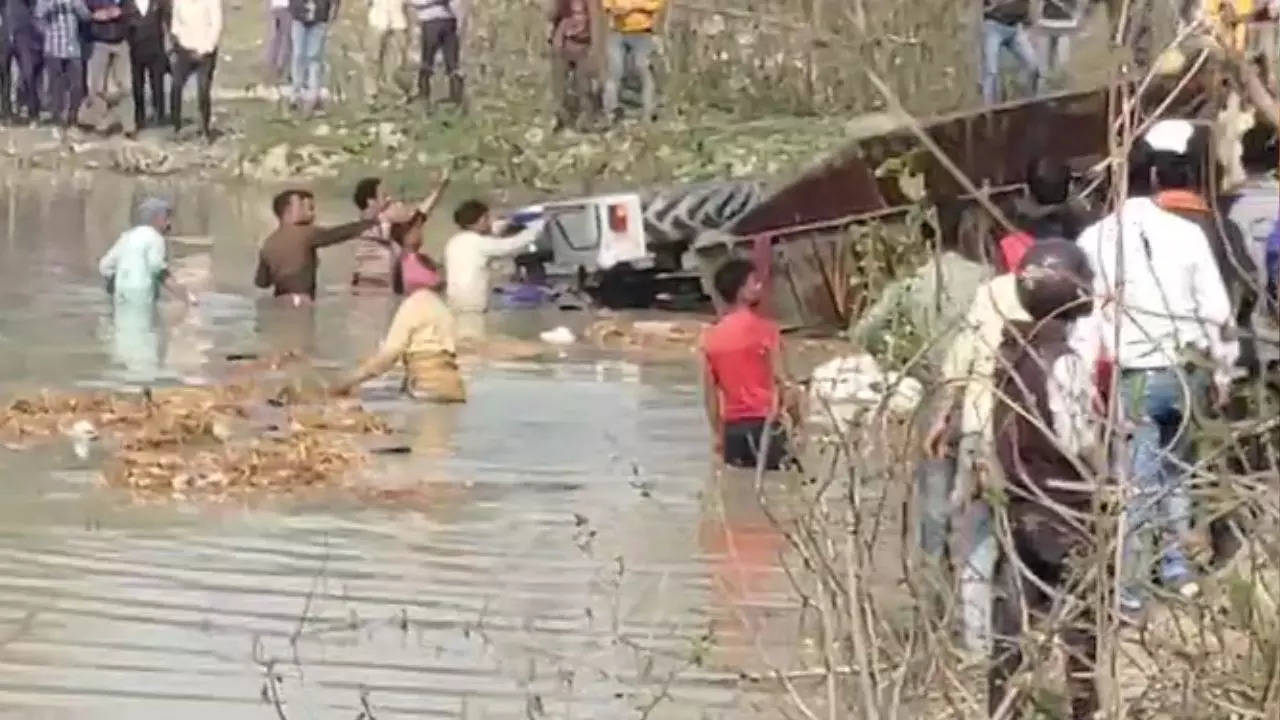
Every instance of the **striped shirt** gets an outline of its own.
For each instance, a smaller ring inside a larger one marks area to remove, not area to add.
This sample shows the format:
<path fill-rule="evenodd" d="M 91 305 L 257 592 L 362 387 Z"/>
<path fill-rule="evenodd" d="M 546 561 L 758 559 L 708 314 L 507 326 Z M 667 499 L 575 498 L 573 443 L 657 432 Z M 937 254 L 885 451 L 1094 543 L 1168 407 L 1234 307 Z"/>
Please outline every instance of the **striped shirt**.
<path fill-rule="evenodd" d="M 62 59 L 80 58 L 82 54 L 82 44 L 79 32 L 79 22 L 90 18 L 90 13 L 84 0 L 37 0 L 34 13 L 37 24 L 43 35 L 43 48 L 45 56 Z"/>

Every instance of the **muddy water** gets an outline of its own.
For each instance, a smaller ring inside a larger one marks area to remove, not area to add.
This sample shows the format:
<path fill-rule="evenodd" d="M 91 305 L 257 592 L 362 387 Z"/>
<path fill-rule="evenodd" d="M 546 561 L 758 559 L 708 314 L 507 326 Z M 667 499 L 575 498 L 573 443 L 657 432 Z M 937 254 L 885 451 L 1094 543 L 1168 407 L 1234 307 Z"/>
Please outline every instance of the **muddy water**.
<path fill-rule="evenodd" d="M 8 718 L 335 718 L 417 716 L 474 718 L 541 717 L 743 718 L 771 704 L 739 687 L 737 670 L 759 668 L 762 649 L 777 666 L 790 667 L 787 592 L 776 562 L 782 541 L 763 519 L 746 484 L 712 476 L 694 373 L 682 364 L 638 366 L 619 359 L 573 354 L 556 363 L 497 363 L 468 370 L 472 401 L 461 408 L 418 408 L 394 398 L 388 381 L 367 395 L 413 443 L 415 452 L 374 467 L 366 482 L 412 488 L 411 501 L 374 506 L 326 497 L 212 508 L 178 503 L 142 506 L 94 484 L 94 467 L 57 442 L 46 453 L 0 454 L 0 714 Z M 270 228 L 266 191 L 173 183 L 153 187 L 104 175 L 55 178 L 6 173 L 0 205 L 0 396 L 35 387 L 118 387 L 150 374 L 161 382 L 202 382 L 215 375 L 227 352 L 258 352 L 289 330 L 258 307 L 250 286 L 256 243 Z M 173 265 L 180 278 L 201 288 L 201 306 L 187 312 L 168 304 L 153 321 L 113 318 L 96 272 L 97 259 L 122 228 L 136 199 L 157 188 L 178 199 Z M 313 335 L 318 363 L 338 368 L 373 348 L 391 310 L 390 300 L 344 293 L 350 249 L 326 252 Z M 557 320 L 544 314 L 500 318 L 513 332 L 532 335 Z M 321 214 L 340 221 L 346 204 L 334 199 Z"/>

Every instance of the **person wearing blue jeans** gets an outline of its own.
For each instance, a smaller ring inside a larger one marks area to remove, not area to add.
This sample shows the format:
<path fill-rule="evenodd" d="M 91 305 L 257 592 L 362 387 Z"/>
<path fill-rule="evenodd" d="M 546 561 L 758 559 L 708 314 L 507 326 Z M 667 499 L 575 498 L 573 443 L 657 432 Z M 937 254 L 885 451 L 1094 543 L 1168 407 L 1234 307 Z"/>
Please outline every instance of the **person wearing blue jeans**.
<path fill-rule="evenodd" d="M 1216 404 L 1227 400 L 1240 353 L 1235 304 L 1213 248 L 1219 241 L 1181 213 L 1199 200 L 1195 192 L 1209 140 L 1208 134 L 1186 120 L 1161 120 L 1152 125 L 1130 150 L 1129 195 L 1114 212 L 1083 231 L 1077 241 L 1096 269 L 1096 296 L 1123 300 L 1101 305 L 1099 335 L 1119 375 L 1120 401 L 1128 427 L 1127 466 L 1120 471 L 1126 503 L 1120 573 L 1122 610 L 1131 616 L 1142 611 L 1156 552 L 1161 585 L 1188 599 L 1199 592 L 1194 572 L 1181 546 L 1190 528 L 1191 502 L 1187 484 L 1191 469 L 1193 411 L 1207 407 L 1211 384 Z"/>
<path fill-rule="evenodd" d="M 1125 417 L 1134 424 L 1127 455 L 1129 466 L 1129 485 L 1126 504 L 1126 528 L 1122 564 L 1124 569 L 1121 601 L 1126 610 L 1136 610 L 1142 607 L 1147 574 L 1158 554 L 1160 583 L 1170 589 L 1193 592 L 1195 575 L 1181 545 L 1190 532 L 1191 499 L 1187 485 L 1192 457 L 1191 426 L 1193 408 L 1207 407 L 1209 382 L 1206 371 L 1163 368 L 1151 370 L 1129 370 L 1122 374 L 1120 388 Z"/>
<path fill-rule="evenodd" d="M 1030 9 L 1027 0 L 998 0 L 992 4 L 988 1 L 982 23 L 982 45 L 981 89 L 984 102 L 990 104 L 996 103 L 1000 98 L 1000 57 L 1002 49 L 1008 49 L 1022 66 L 1025 86 L 1033 93 L 1038 93 L 1041 88 L 1043 74 L 1038 53 L 1032 43 L 1028 28 Z"/>
<path fill-rule="evenodd" d="M 303 110 L 312 110 L 320 104 L 322 98 L 325 43 L 330 22 L 336 16 L 338 8 L 337 0 L 291 0 L 290 11 L 293 19 L 291 30 L 292 61 L 291 65 L 292 83 L 292 102 Z"/>

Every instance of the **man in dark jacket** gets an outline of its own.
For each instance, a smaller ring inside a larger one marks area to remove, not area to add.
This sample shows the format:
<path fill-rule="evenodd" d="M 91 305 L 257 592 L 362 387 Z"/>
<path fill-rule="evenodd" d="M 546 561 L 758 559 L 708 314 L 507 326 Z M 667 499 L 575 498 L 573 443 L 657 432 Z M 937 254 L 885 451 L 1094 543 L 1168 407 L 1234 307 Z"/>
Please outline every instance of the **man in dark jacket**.
<path fill-rule="evenodd" d="M 983 0 L 981 88 L 984 102 L 991 104 L 999 100 L 999 62 L 1001 49 L 1008 49 L 1023 66 L 1025 77 L 1025 85 L 1033 92 L 1039 92 L 1043 75 L 1038 54 L 1032 44 L 1028 30 L 1030 15 L 1029 0 Z"/>
<path fill-rule="evenodd" d="M 5 34 L 9 42 L 9 53 L 5 55 L 7 64 L 9 55 L 16 57 L 19 69 L 17 93 L 18 104 L 25 109 L 27 119 L 34 123 L 39 117 L 41 96 L 39 91 L 43 68 L 43 54 L 41 34 L 34 21 L 33 11 L 36 0 L 5 0 Z"/>
<path fill-rule="evenodd" d="M 1073 320 L 1091 313 L 1092 272 L 1086 256 L 1075 244 L 1064 239 L 1039 242 L 1028 251 L 1017 281 L 1019 298 L 1033 321 L 1008 323 L 995 378 L 997 400 L 993 415 L 996 451 L 1008 501 L 1005 507 L 1011 556 L 999 560 L 993 615 L 994 642 L 989 682 L 989 709 L 994 718 L 1007 706 L 1014 711 L 1002 717 L 1022 718 L 1020 689 L 1010 681 L 1023 664 L 1024 619 L 1045 623 L 1060 635 L 1067 657 L 1067 686 L 1073 719 L 1092 718 L 1099 704 L 1093 680 L 1096 636 L 1090 610 L 1096 598 L 1089 596 L 1085 578 L 1098 576 L 1078 562 L 1095 554 L 1091 545 L 1096 481 L 1093 472 L 1103 467 L 1093 416 L 1093 382 L 1090 364 L 1067 342 Z M 1028 664 L 1032 667 L 1048 660 L 1053 643 L 1033 642 L 1042 656 Z"/>
<path fill-rule="evenodd" d="M 169 68 L 166 46 L 166 39 L 169 32 L 171 13 L 171 0 L 133 0 L 137 11 L 134 15 L 129 37 L 129 42 L 135 126 L 139 131 L 146 126 L 145 97 L 146 83 L 150 83 L 154 112 L 154 122 L 158 125 L 166 123 L 166 99 L 164 78 Z"/>
<path fill-rule="evenodd" d="M 121 124 L 126 134 L 132 136 L 136 131 L 134 114 L 122 106 L 132 101 L 132 94 L 124 89 L 130 78 L 129 36 L 136 11 L 132 0 L 87 0 L 86 4 L 94 16 L 89 25 L 88 31 L 92 42 L 92 50 L 87 56 L 86 80 L 88 93 L 83 107 L 82 120 L 94 123 L 100 132 L 108 132 L 116 122 Z"/>

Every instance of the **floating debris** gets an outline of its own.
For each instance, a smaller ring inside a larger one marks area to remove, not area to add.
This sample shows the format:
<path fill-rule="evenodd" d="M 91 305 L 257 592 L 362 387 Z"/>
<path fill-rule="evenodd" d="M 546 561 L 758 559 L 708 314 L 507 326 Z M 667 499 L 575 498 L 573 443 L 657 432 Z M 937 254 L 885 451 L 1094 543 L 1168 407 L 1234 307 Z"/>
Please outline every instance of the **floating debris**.
<path fill-rule="evenodd" d="M 542 332 L 539 336 L 542 341 L 554 345 L 571 345 L 577 340 L 573 333 L 568 327 L 560 326 L 550 330 Z"/>
<path fill-rule="evenodd" d="M 585 337 L 597 346 L 608 349 L 638 350 L 689 354 L 696 350 L 700 338 L 706 327 L 705 323 L 690 320 L 670 321 L 637 321 L 629 323 L 615 318 L 608 318 L 594 321 L 585 332 Z"/>
<path fill-rule="evenodd" d="M 901 416 L 909 416 L 923 399 L 924 388 L 916 379 L 894 372 L 882 371 L 875 359 L 869 355 L 862 354 L 835 358 L 815 368 L 810 379 L 810 422 L 843 432 L 860 414 L 879 407 L 883 402 L 891 413 Z"/>
<path fill-rule="evenodd" d="M 10 449 L 23 450 L 62 434 L 73 439 L 78 457 L 88 458 L 88 443 L 101 437 L 111 444 L 102 476 L 107 485 L 127 489 L 141 495 L 222 499 L 230 495 L 264 491 L 281 492 L 334 483 L 371 456 L 353 440 L 359 436 L 391 434 L 386 423 L 353 400 L 331 400 L 322 388 L 295 381 L 278 388 L 250 383 L 148 390 L 136 393 L 48 393 L 13 400 L 0 414 L 0 438 Z M 277 367 L 288 359 L 261 360 L 258 366 Z"/>

